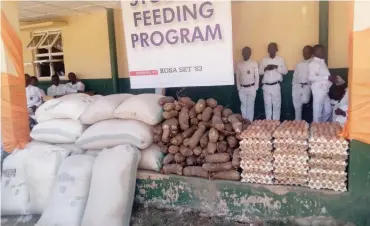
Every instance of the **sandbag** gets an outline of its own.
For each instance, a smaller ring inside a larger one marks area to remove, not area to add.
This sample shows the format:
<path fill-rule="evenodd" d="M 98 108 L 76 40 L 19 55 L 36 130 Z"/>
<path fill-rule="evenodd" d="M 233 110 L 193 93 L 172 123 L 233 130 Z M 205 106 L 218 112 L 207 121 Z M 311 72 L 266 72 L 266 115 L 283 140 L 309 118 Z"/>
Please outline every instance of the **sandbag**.
<path fill-rule="evenodd" d="M 52 145 L 40 145 L 29 149 L 29 156 L 25 165 L 27 185 L 29 186 L 30 196 L 28 210 L 30 214 L 41 214 L 43 211 L 47 202 L 55 181 L 58 169 L 62 162 L 70 153 L 66 150 L 62 148 Z"/>
<path fill-rule="evenodd" d="M 89 195 L 81 226 L 129 226 L 135 191 L 137 166 L 140 160 L 140 151 L 129 145 L 121 145 L 114 148 L 103 150 L 96 158 L 94 166 Z"/>
<path fill-rule="evenodd" d="M 58 144 L 65 143 L 74 143 L 84 130 L 85 126 L 79 122 L 71 119 L 55 119 L 47 121 L 38 124 L 34 127 L 30 134 L 31 137 L 35 140 L 50 143 L 54 143 Z"/>
<path fill-rule="evenodd" d="M 118 106 L 127 99 L 133 95 L 131 94 L 112 94 L 114 95 L 102 96 L 99 98 L 93 103 L 88 106 L 84 112 L 79 118 L 79 120 L 81 123 L 89 125 L 94 124 L 100 121 L 116 118 L 114 116 L 114 111 L 116 108 Z"/>
<path fill-rule="evenodd" d="M 55 225 L 62 226 L 80 226 L 85 208 L 89 192 L 93 166 L 96 157 L 84 155 L 75 155 L 69 157 L 63 161 L 58 171 L 56 182 L 55 184 L 48 203 L 40 219 L 35 226 L 51 226 Z"/>
<path fill-rule="evenodd" d="M 25 165 L 29 155 L 29 149 L 24 149 L 22 150 L 16 150 L 14 151 L 4 159 L 2 172 L 1 185 L 1 211 L 2 215 L 20 215 L 27 214 L 27 210 L 29 201 L 29 189 L 26 182 Z"/>
<path fill-rule="evenodd" d="M 127 119 L 131 119 L 138 120 L 150 125 L 156 125 L 162 121 L 162 115 L 163 109 L 158 103 L 159 100 L 165 96 L 156 94 L 142 94 L 136 95 L 131 97 L 126 100 L 115 109 L 114 114 L 115 118 Z"/>
<path fill-rule="evenodd" d="M 161 151 L 160 147 L 156 144 L 152 144 L 151 146 L 146 149 L 142 150 L 141 151 L 141 159 L 139 163 L 139 169 L 156 171 L 160 171 L 160 170 L 162 167 L 162 162 L 164 155 Z"/>
<path fill-rule="evenodd" d="M 35 113 L 35 117 L 37 122 L 42 122 L 54 119 L 72 119 L 77 121 L 81 115 L 86 109 L 89 105 L 95 101 L 96 99 L 86 94 L 78 93 L 80 94 L 74 94 L 66 95 L 62 97 L 52 99 L 47 101 L 38 108 Z"/>
<path fill-rule="evenodd" d="M 94 124 L 84 131 L 84 132 L 77 140 L 75 144 L 80 147 L 84 149 L 101 149 L 114 147 L 118 145 L 125 144 L 129 144 L 138 148 L 144 149 L 150 146 L 153 142 L 153 131 L 152 127 L 139 121 L 133 120 L 111 119 L 103 121 Z"/>

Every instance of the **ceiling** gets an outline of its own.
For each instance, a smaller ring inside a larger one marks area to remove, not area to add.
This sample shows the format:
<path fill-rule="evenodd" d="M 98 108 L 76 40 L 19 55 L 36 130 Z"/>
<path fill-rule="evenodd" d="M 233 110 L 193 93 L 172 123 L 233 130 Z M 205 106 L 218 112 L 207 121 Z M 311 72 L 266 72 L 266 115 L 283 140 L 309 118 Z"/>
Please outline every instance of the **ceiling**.
<path fill-rule="evenodd" d="M 102 10 L 106 8 L 120 8 L 120 1 L 59 1 L 19 1 L 19 13 L 20 21 L 24 22 L 33 21 L 38 21 L 52 19 L 59 17 L 87 14 Z"/>

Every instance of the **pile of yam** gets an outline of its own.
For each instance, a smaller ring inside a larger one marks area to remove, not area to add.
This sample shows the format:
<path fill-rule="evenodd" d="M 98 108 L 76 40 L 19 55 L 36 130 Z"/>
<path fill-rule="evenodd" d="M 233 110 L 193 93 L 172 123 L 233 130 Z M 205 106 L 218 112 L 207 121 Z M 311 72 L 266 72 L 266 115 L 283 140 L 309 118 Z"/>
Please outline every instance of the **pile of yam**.
<path fill-rule="evenodd" d="M 164 107 L 162 115 L 165 121 L 154 127 L 154 141 L 161 146 L 162 150 L 166 155 L 163 161 L 163 167 L 162 172 L 165 174 L 173 174 L 205 178 L 209 179 L 240 180 L 240 173 L 238 172 L 240 165 L 240 156 L 239 141 L 241 132 L 249 126 L 250 122 L 246 120 L 239 114 L 234 114 L 231 109 L 218 104 L 216 100 L 212 98 L 206 99 L 200 99 L 195 102 L 188 97 L 181 97 L 177 101 L 170 97 L 166 97 L 160 100 L 160 104 Z"/>

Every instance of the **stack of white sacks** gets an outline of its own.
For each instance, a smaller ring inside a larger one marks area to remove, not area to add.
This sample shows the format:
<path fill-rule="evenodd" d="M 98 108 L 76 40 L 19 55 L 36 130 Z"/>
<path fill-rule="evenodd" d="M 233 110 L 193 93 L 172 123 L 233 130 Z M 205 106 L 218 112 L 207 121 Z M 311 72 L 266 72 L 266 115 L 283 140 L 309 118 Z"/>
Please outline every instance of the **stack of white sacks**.
<path fill-rule="evenodd" d="M 129 94 L 118 94 L 106 96 L 89 96 L 85 94 L 74 94 L 47 101 L 36 111 L 35 116 L 38 122 L 31 132 L 32 142 L 23 150 L 16 150 L 4 161 L 2 183 L 2 215 L 32 214 L 42 214 L 37 226 L 50 225 L 70 226 L 79 225 L 85 226 L 104 225 L 129 225 L 130 218 L 134 195 L 137 168 L 142 169 L 160 171 L 163 155 L 157 145 L 153 143 L 153 131 L 152 126 L 162 121 L 162 107 L 157 104 L 162 95 L 152 94 L 133 95 Z"/>

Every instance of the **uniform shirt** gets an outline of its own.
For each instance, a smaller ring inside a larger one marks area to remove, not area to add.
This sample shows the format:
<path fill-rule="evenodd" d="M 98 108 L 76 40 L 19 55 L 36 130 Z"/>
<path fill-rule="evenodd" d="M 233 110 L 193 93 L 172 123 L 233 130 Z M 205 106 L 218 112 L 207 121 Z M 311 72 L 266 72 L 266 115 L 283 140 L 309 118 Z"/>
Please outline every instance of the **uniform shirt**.
<path fill-rule="evenodd" d="M 348 111 L 348 88 L 345 93 L 345 94 L 341 100 L 335 107 L 333 111 L 333 121 L 339 122 L 341 124 L 342 128 L 347 120 L 348 114 L 347 109 Z M 346 116 L 345 117 L 341 115 L 337 115 L 335 114 L 335 110 L 338 109 L 338 108 L 346 112 Z"/>
<path fill-rule="evenodd" d="M 305 60 L 297 64 L 297 65 L 294 72 L 293 77 L 292 84 L 296 84 L 307 83 L 309 82 L 309 71 L 308 66 L 311 61 L 310 58 L 309 60 Z"/>
<path fill-rule="evenodd" d="M 73 93 L 77 93 L 77 90 L 74 89 L 64 84 L 60 84 L 57 86 L 53 85 L 48 88 L 47 91 L 48 96 L 57 96 L 69 94 Z"/>
<path fill-rule="evenodd" d="M 254 83 L 254 87 L 256 91 L 257 90 L 259 86 L 259 75 L 258 66 L 257 62 L 256 62 L 252 60 L 247 60 L 249 61 L 243 61 L 238 63 L 236 67 L 236 80 L 238 91 L 242 86 L 243 85 L 250 85 Z"/>
<path fill-rule="evenodd" d="M 26 88 L 27 106 L 29 108 L 33 107 L 31 106 L 35 106 L 37 107 L 41 105 L 42 103 L 42 95 L 39 88 L 32 85 L 28 85 Z"/>
<path fill-rule="evenodd" d="M 326 64 L 324 60 L 316 57 L 314 57 L 309 64 L 308 68 L 309 70 L 309 80 L 312 84 L 312 88 L 319 88 L 328 93 L 330 88 L 332 84 L 328 79 L 330 75 L 330 73 Z"/>
<path fill-rule="evenodd" d="M 47 96 L 46 95 L 44 90 L 39 88 L 42 98 L 43 97 Z"/>
<path fill-rule="evenodd" d="M 83 83 L 80 81 L 78 81 L 74 84 L 73 84 L 70 82 L 65 85 L 69 86 L 71 88 L 76 90 L 77 91 L 85 91 L 85 87 Z"/>
<path fill-rule="evenodd" d="M 262 59 L 259 70 L 260 74 L 260 75 L 264 75 L 262 81 L 262 83 L 271 83 L 280 82 L 284 81 L 282 75 L 284 75 L 288 73 L 288 71 L 285 65 L 284 59 L 283 58 L 279 56 L 275 56 L 274 58 L 269 58 L 271 57 L 267 56 Z M 267 65 L 275 65 L 279 67 L 276 69 L 265 71 L 264 70 Z"/>

